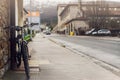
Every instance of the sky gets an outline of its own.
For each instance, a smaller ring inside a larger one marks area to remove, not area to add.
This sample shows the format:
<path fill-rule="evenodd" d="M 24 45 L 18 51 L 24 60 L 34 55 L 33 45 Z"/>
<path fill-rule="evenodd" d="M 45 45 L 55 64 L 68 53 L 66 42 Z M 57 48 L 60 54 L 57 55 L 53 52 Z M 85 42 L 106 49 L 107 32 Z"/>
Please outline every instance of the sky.
<path fill-rule="evenodd" d="M 31 0 L 32 1 L 32 5 L 38 6 L 41 7 L 41 4 L 42 6 L 46 6 L 46 5 L 49 6 L 49 5 L 56 5 L 61 3 L 71 3 L 71 2 L 78 2 L 78 0 Z M 24 5 L 28 5 L 30 3 L 30 0 L 24 0 Z M 117 1 L 120 2 L 120 0 L 107 0 L 107 1 Z M 82 0 L 82 1 L 93 1 L 93 0 Z M 94 0 L 95 1 L 95 0 Z"/>
<path fill-rule="evenodd" d="M 77 2 L 79 0 L 32 0 L 30 1 L 37 2 L 40 4 L 53 3 L 57 3 L 70 2 Z M 25 0 L 23 1 L 27 4 L 28 3 L 29 5 L 30 0 Z"/>
<path fill-rule="evenodd" d="M 44 2 L 71 2 L 69 1 L 73 2 L 71 1 L 75 2 L 73 1 L 79 1 L 77 0 L 37 0 L 35 1 Z M 119 1 L 120 3 L 120 0 L 107 0 L 110 1 Z M 92 0 L 81 0 L 84 1 L 94 1 Z"/>
<path fill-rule="evenodd" d="M 70 2 L 77 2 L 79 0 L 30 0 L 34 2 L 35 2 L 35 1 L 40 3 L 38 4 L 44 4 L 49 2 L 52 3 L 50 2 L 55 3 Z M 31 1 L 29 0 L 24 0 L 24 2 L 29 3 Z M 120 0 L 106 0 L 109 1 L 116 1 L 120 2 Z M 81 0 L 84 1 L 94 1 L 92 0 Z"/>
<path fill-rule="evenodd" d="M 43 6 L 56 5 L 62 3 L 68 3 L 73 2 L 77 2 L 79 0 L 32 0 L 32 5 L 33 7 L 34 5 L 37 6 L 37 5 L 40 6 L 42 5 Z M 24 6 L 27 5 L 29 5 L 30 2 L 30 0 L 26 0 L 24 0 Z"/>

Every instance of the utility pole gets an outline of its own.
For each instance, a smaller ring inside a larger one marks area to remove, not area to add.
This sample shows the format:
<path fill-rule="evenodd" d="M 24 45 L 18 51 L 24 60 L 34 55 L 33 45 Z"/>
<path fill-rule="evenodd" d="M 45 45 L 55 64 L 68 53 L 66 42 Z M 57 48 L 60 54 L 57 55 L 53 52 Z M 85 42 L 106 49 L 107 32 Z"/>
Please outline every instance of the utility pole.
<path fill-rule="evenodd" d="M 10 49 L 11 53 L 10 58 L 11 56 L 10 60 L 11 58 L 11 68 L 12 70 L 16 69 L 17 65 L 16 67 L 16 49 L 15 36 L 16 36 L 15 29 L 15 9 L 16 11 L 15 7 L 16 8 L 15 4 L 15 0 L 10 0 L 10 14 L 11 18 L 10 23 L 11 27 L 10 28 Z"/>
<path fill-rule="evenodd" d="M 32 8 L 31 4 L 32 6 L 32 1 L 30 0 L 30 19 L 29 24 L 30 34 L 30 38 L 32 41 L 32 25 L 31 27 L 32 19 Z"/>

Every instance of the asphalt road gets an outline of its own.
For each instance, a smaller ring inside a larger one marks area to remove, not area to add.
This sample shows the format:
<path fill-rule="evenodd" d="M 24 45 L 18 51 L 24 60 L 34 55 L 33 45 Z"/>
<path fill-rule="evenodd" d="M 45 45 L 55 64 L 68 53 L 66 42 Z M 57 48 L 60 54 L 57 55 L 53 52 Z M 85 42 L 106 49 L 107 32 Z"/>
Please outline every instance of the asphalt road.
<path fill-rule="evenodd" d="M 71 47 L 72 45 L 72 47 L 76 45 L 78 46 L 78 45 L 81 47 L 75 49 L 78 50 L 84 53 L 85 54 L 87 54 L 91 56 L 101 60 L 108 63 L 109 64 L 110 64 L 118 68 L 120 68 L 120 42 L 118 41 L 114 41 L 101 39 L 93 37 L 82 37 L 84 36 L 80 37 L 76 37 L 64 36 L 51 36 L 51 37 L 56 39 L 65 41 L 67 45 L 67 43 L 72 43 Z M 85 49 L 82 49 L 83 48 Z"/>

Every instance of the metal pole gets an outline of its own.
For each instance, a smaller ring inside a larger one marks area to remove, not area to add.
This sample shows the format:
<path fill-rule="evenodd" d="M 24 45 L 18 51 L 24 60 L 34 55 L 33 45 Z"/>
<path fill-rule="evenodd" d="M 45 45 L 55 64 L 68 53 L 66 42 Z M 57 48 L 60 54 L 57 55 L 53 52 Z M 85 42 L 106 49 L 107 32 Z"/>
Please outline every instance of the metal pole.
<path fill-rule="evenodd" d="M 40 13 L 39 18 L 39 31 L 41 31 L 40 24 L 41 26 L 41 17 L 40 8 L 39 10 L 39 15 Z"/>
<path fill-rule="evenodd" d="M 15 34 L 16 36 L 15 29 L 15 14 L 16 16 L 15 11 L 16 13 L 15 8 L 16 8 L 15 4 L 15 0 L 10 0 L 10 26 L 11 24 L 10 29 L 10 51 L 11 55 L 10 53 L 11 63 L 11 68 L 12 70 L 16 69 L 17 65 L 16 67 L 16 44 L 15 41 L 16 43 L 15 38 Z"/>
<path fill-rule="evenodd" d="M 32 8 L 31 4 L 32 6 L 32 1 L 30 0 L 30 20 L 29 25 L 30 33 L 30 37 L 32 40 L 32 25 L 31 27 L 32 19 Z"/>

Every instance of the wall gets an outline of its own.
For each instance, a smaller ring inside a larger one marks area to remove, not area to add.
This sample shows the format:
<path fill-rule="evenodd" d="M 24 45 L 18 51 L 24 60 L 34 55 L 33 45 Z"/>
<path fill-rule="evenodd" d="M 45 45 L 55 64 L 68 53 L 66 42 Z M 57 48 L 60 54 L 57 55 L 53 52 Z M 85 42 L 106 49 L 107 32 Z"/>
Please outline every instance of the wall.
<path fill-rule="evenodd" d="M 23 0 L 10 0 L 10 26 L 12 26 L 12 28 L 10 29 L 12 29 L 10 34 L 11 36 L 10 45 L 11 43 L 10 47 L 10 51 L 11 57 L 10 55 L 11 59 L 10 58 L 11 62 L 11 67 L 9 67 L 13 70 L 15 70 L 17 66 L 16 65 L 16 45 L 15 41 L 16 43 L 15 36 L 17 36 L 17 32 L 15 32 L 13 27 L 16 26 L 23 26 Z"/>
<path fill-rule="evenodd" d="M 9 49 L 9 29 L 7 28 L 4 27 L 8 27 L 9 23 L 9 18 L 10 20 L 9 15 L 9 9 L 10 11 L 9 6 L 9 0 L 0 0 L 0 79 L 8 68 L 9 66 L 9 56 L 10 58 Z"/>
<path fill-rule="evenodd" d="M 58 15 L 57 13 L 58 19 L 58 26 L 60 26 L 61 22 L 61 16 L 59 16 L 62 11 L 64 10 L 65 6 L 58 6 Z"/>
<path fill-rule="evenodd" d="M 82 17 L 83 15 L 82 16 L 82 12 L 79 8 L 78 5 L 74 5 L 76 6 L 70 6 L 70 16 L 72 19 L 78 17 Z"/>
<path fill-rule="evenodd" d="M 73 21 L 74 25 L 76 29 L 80 28 L 84 30 L 85 30 L 89 29 L 89 25 L 85 22 L 87 21 Z"/>
<path fill-rule="evenodd" d="M 63 14 L 60 15 L 62 16 L 60 16 L 62 20 L 59 22 L 59 25 L 62 26 L 62 24 L 64 28 L 65 26 L 63 24 L 68 21 L 75 18 L 83 16 L 82 15 L 82 11 L 80 11 L 78 5 L 76 4 L 74 5 L 70 4 L 72 5 L 68 5 L 66 9 L 64 10 Z M 61 26 L 61 28 L 62 28 L 62 27 Z"/>
<path fill-rule="evenodd" d="M 15 52 L 13 49 L 13 54 L 12 53 L 13 46 L 15 47 L 13 48 L 17 47 L 14 45 L 11 45 L 10 47 L 10 34 L 11 36 L 9 29 L 10 31 L 10 27 L 7 26 L 22 26 L 23 24 L 23 8 L 22 3 L 23 5 L 23 0 L 0 0 L 0 77 L 1 79 L 4 74 L 9 68 L 10 64 L 11 61 L 12 63 L 12 59 L 10 58 L 12 54 L 13 55 L 14 55 L 15 57 Z M 10 51 L 11 49 L 11 53 L 10 55 Z M 14 41 L 13 43 L 15 43 Z"/>

